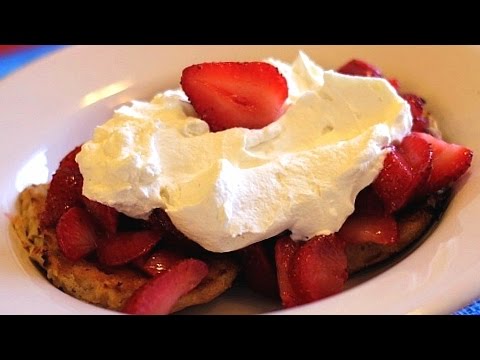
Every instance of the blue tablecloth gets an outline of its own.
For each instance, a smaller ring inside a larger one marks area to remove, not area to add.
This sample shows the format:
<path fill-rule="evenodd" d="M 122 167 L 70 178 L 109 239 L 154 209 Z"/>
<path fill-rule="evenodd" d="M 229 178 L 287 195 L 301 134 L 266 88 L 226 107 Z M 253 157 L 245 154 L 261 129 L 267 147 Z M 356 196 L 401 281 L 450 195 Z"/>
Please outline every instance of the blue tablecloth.
<path fill-rule="evenodd" d="M 34 60 L 52 52 L 60 49 L 64 46 L 58 45 L 50 45 L 46 46 L 39 46 L 0 56 L 0 79 L 20 67 Z M 480 315 L 480 300 L 479 300 L 462 309 L 454 313 L 457 315 Z"/>

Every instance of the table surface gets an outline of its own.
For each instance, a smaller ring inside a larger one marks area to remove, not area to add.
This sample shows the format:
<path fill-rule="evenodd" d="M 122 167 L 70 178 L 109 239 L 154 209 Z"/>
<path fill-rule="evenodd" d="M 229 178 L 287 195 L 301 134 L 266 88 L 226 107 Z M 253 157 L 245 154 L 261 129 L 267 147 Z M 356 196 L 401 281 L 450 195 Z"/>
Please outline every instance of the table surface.
<path fill-rule="evenodd" d="M 64 47 L 63 45 L 50 45 L 34 46 L 20 47 L 0 45 L 0 79 L 19 68 L 41 57 Z M 480 299 L 464 308 L 454 313 L 456 315 L 480 315 Z"/>

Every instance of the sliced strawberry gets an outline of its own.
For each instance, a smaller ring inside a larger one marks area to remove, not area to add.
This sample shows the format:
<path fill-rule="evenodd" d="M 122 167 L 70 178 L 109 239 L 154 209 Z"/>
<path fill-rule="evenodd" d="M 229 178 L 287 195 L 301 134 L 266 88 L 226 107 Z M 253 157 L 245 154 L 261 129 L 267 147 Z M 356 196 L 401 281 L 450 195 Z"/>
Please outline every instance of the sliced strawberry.
<path fill-rule="evenodd" d="M 343 289 L 345 283 L 348 277 L 347 268 L 347 259 L 345 251 L 345 241 L 339 237 L 333 234 L 328 236 L 317 236 L 309 240 L 298 249 L 292 261 L 291 268 L 292 272 L 290 276 L 292 286 L 296 293 L 301 296 L 300 303 L 302 304 L 321 299 L 339 292 Z"/>
<path fill-rule="evenodd" d="M 101 241 L 99 241 L 97 252 L 98 260 L 105 265 L 110 266 L 123 265 L 149 252 L 158 242 L 161 236 L 156 231 L 140 231 L 138 232 L 130 232 L 111 234 Z"/>
<path fill-rule="evenodd" d="M 195 288 L 208 274 L 208 267 L 204 262 L 194 259 L 188 259 L 180 262 L 164 273 L 155 277 L 137 290 L 133 294 L 126 303 L 122 311 L 131 314 L 146 315 L 150 314 L 163 315 L 169 314 L 180 297 L 186 294 Z"/>
<path fill-rule="evenodd" d="M 277 276 L 277 272 L 272 254 L 270 254 L 265 244 L 265 240 L 261 242 L 253 244 L 245 248 L 240 251 L 243 267 L 248 285 L 251 289 L 268 297 L 277 298 L 279 294 Z"/>
<path fill-rule="evenodd" d="M 425 133 L 415 133 L 414 136 L 423 139 L 431 145 L 433 151 L 432 170 L 427 185 L 427 192 L 434 192 L 448 186 L 462 176 L 468 169 L 470 167 L 473 156 L 472 150 L 460 145 L 448 143 L 442 140 Z"/>
<path fill-rule="evenodd" d="M 422 115 L 426 101 L 422 98 L 414 94 L 408 93 L 404 93 L 406 94 L 401 94 L 402 98 L 406 100 L 409 104 L 411 109 L 411 113 L 414 118 Z"/>
<path fill-rule="evenodd" d="M 59 167 L 54 175 L 50 184 L 46 199 L 45 208 L 41 216 L 41 227 L 50 227 L 55 226 L 62 215 L 69 209 L 73 207 L 80 207 L 83 205 L 82 200 L 82 195 L 83 179 L 77 164 L 76 166 L 66 161 L 63 166 Z"/>
<path fill-rule="evenodd" d="M 293 287 L 290 279 L 290 275 L 292 271 L 292 262 L 296 252 L 300 247 L 300 243 L 293 241 L 289 236 L 278 239 L 275 245 L 275 259 L 277 271 L 278 282 L 280 298 L 281 298 L 282 304 L 285 308 L 292 307 L 301 303 L 301 302 Z"/>
<path fill-rule="evenodd" d="M 430 123 L 429 118 L 425 116 L 421 116 L 413 119 L 412 130 L 414 132 L 427 132 L 428 134 Z"/>
<path fill-rule="evenodd" d="M 73 261 L 77 261 L 96 249 L 97 237 L 93 220 L 89 214 L 84 209 L 76 207 L 71 208 L 62 215 L 56 227 L 56 233 L 59 247 L 64 256 L 68 259 Z"/>
<path fill-rule="evenodd" d="M 385 209 L 387 213 L 392 213 L 400 209 L 410 202 L 425 184 L 431 170 L 432 160 L 432 151 L 429 143 L 415 136 L 407 136 L 399 146 L 393 147 L 391 152 L 386 156 L 383 169 L 373 183 L 373 187 L 384 203 Z"/>
<path fill-rule="evenodd" d="M 77 154 L 81 151 L 81 145 L 75 148 L 66 155 L 61 161 L 59 165 L 59 168 L 68 167 L 73 167 L 77 168 L 79 166 L 78 165 L 75 159 Z"/>
<path fill-rule="evenodd" d="M 164 249 L 156 251 L 152 254 L 145 257 L 147 258 L 141 257 L 136 259 L 133 263 L 143 271 L 150 276 L 154 277 L 168 270 L 178 263 L 187 258 L 178 252 L 170 250 Z"/>
<path fill-rule="evenodd" d="M 388 245 L 396 243 L 398 239 L 398 230 L 397 223 L 393 217 L 388 215 L 359 215 L 355 213 L 349 216 L 337 234 L 348 243 L 375 243 L 384 245 Z"/>
<path fill-rule="evenodd" d="M 427 132 L 429 127 L 429 122 L 428 117 L 424 116 L 424 107 L 426 103 L 424 99 L 416 95 L 412 94 L 402 94 L 401 96 L 409 103 L 413 120 L 412 131 L 421 132 Z"/>
<path fill-rule="evenodd" d="M 371 77 L 383 77 L 381 71 L 376 67 L 363 61 L 357 59 L 353 59 L 345 64 L 337 70 L 337 72 L 348 75 L 360 76 Z"/>
<path fill-rule="evenodd" d="M 183 70 L 181 81 L 181 85 L 199 116 L 209 124 L 211 131 L 219 131 L 236 127 L 242 127 L 252 129 L 262 128 L 276 120 L 281 114 L 283 110 L 283 105 L 288 95 L 288 88 L 285 78 L 279 73 L 278 69 L 270 64 L 261 62 L 221 62 L 219 63 L 205 63 L 191 66 Z"/>
<path fill-rule="evenodd" d="M 403 157 L 409 165 L 413 176 L 413 181 L 416 185 L 413 197 L 423 191 L 432 170 L 433 152 L 431 145 L 423 139 L 420 142 L 420 138 L 412 134 L 412 135 L 405 137 L 398 148 Z"/>
<path fill-rule="evenodd" d="M 384 203 L 386 212 L 391 213 L 399 209 L 407 202 L 414 190 L 415 185 L 413 181 L 413 175 L 410 170 L 408 165 L 398 150 L 394 147 L 390 153 L 385 157 L 383 168 L 373 183 L 373 187 Z"/>
<path fill-rule="evenodd" d="M 91 200 L 84 196 L 82 196 L 83 203 L 85 204 L 86 208 L 93 216 L 102 227 L 106 231 L 113 234 L 117 231 L 118 220 L 119 218 L 119 213 L 113 208 L 95 201 Z"/>

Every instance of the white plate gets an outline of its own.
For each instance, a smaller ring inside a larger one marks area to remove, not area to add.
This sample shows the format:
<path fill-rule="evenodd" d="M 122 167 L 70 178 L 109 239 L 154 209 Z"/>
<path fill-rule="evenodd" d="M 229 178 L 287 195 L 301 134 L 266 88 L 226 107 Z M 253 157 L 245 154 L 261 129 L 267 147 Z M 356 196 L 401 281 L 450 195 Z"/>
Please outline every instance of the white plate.
<path fill-rule="evenodd" d="M 325 68 L 335 68 L 353 57 L 361 58 L 379 66 L 388 75 L 398 77 L 403 87 L 428 99 L 428 107 L 440 122 L 441 128 L 448 139 L 468 146 L 476 152 L 470 173 L 459 185 L 455 196 L 440 224 L 422 245 L 401 261 L 381 271 L 379 275 L 335 296 L 315 303 L 278 313 L 327 314 L 417 314 L 450 313 L 463 306 L 480 294 L 480 228 L 479 224 L 480 194 L 480 48 L 468 46 L 443 47 L 401 46 L 198 46 L 81 46 L 66 49 L 45 58 L 17 72 L 0 82 L 0 207 L 5 216 L 0 216 L 0 314 L 104 314 L 113 313 L 77 300 L 54 288 L 28 260 L 9 232 L 8 215 L 12 213 L 15 197 L 27 184 L 47 182 L 64 154 L 90 137 L 94 126 L 108 119 L 116 106 L 135 98 L 149 98 L 154 92 L 178 86 L 181 70 L 192 63 L 227 60 L 254 60 L 272 56 L 292 61 L 300 47 Z M 272 309 L 271 304 L 259 302 L 235 290 L 221 300 L 198 311 L 245 313 Z"/>

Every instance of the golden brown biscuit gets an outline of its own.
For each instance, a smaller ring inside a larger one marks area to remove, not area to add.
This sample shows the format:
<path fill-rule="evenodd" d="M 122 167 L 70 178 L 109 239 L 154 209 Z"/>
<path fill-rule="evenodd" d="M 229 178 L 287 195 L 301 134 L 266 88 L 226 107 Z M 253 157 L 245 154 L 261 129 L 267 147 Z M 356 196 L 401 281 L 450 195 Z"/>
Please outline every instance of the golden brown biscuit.
<path fill-rule="evenodd" d="M 46 272 L 47 278 L 57 287 L 77 298 L 113 310 L 119 310 L 136 289 L 137 289 L 149 279 L 137 271 L 131 270 L 126 267 L 101 269 L 95 264 L 82 260 L 74 263 L 65 258 L 59 251 L 54 230 L 40 230 L 39 219 L 45 203 L 48 185 L 39 185 L 27 188 L 20 195 L 17 202 L 17 214 L 12 223 L 15 231 L 31 259 L 42 267 Z M 448 193 L 433 195 L 425 202 L 405 211 L 397 216 L 399 231 L 399 242 L 393 245 L 363 244 L 347 244 L 348 269 L 350 274 L 354 273 L 387 259 L 421 238 L 428 231 L 444 210 L 448 201 Z M 178 311 L 190 306 L 209 302 L 230 288 L 239 271 L 238 265 L 229 258 L 220 255 L 214 257 L 209 263 L 209 274 L 194 290 L 180 298 L 173 310 Z"/>
<path fill-rule="evenodd" d="M 39 226 L 39 219 L 44 207 L 48 185 L 30 186 L 20 194 L 17 204 L 17 214 L 12 223 L 16 234 L 32 260 L 40 265 L 46 272 L 47 278 L 57 287 L 77 298 L 113 310 L 120 310 L 133 292 L 149 279 L 137 271 L 131 270 L 126 267 L 117 268 L 99 269 L 96 265 L 85 260 L 74 262 L 68 260 L 59 252 L 54 230 L 41 230 Z M 175 306 L 173 311 L 178 311 L 190 306 L 209 302 L 230 288 L 239 270 L 235 262 L 226 257 L 220 255 L 214 257 L 208 261 L 209 271 L 208 275 L 194 290 L 180 298 Z"/>
<path fill-rule="evenodd" d="M 421 203 L 406 209 L 397 215 L 396 218 L 398 224 L 399 238 L 396 244 L 390 245 L 381 245 L 373 243 L 365 244 L 348 244 L 346 249 L 348 262 L 348 272 L 352 274 L 368 267 L 381 262 L 400 252 L 423 237 L 431 228 L 434 223 L 441 215 L 447 206 L 450 195 L 450 191 L 446 191 L 428 197 L 425 202 Z"/>

